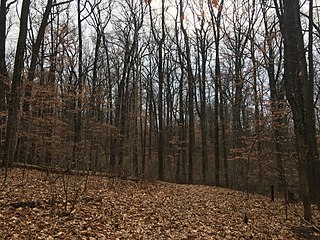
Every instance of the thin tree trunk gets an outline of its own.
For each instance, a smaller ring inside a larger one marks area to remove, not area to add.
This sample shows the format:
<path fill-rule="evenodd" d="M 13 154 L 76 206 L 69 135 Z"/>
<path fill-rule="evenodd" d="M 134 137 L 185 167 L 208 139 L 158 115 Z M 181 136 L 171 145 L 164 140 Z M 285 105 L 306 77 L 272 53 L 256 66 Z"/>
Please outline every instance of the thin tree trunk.
<path fill-rule="evenodd" d="M 185 55 L 187 64 L 186 67 L 187 71 L 188 87 L 188 181 L 189 183 L 193 183 L 193 179 L 194 157 L 194 146 L 195 142 L 194 121 L 194 77 L 192 72 L 191 53 L 189 38 L 188 34 L 184 25 L 184 6 L 182 0 L 180 0 L 180 17 L 181 21 L 180 23 L 181 29 L 183 33 L 185 45 Z"/>
<path fill-rule="evenodd" d="M 254 133 L 256 140 L 256 145 L 258 168 L 258 183 L 260 188 L 262 186 L 263 176 L 262 156 L 260 155 L 262 154 L 261 133 L 263 126 L 261 125 L 262 123 L 261 113 L 259 107 L 260 103 L 260 99 L 258 95 L 258 85 L 257 66 L 255 53 L 254 40 L 254 36 L 252 36 L 250 40 L 251 54 L 251 59 L 253 68 L 252 72 L 253 76 L 253 81 L 254 113 Z"/>
<path fill-rule="evenodd" d="M 158 37 L 154 27 L 152 16 L 151 4 L 149 4 L 150 17 L 151 27 L 152 33 L 158 47 L 158 59 L 157 63 L 158 67 L 159 82 L 158 87 L 159 85 L 158 94 L 159 98 L 158 103 L 158 119 L 159 123 L 158 130 L 158 165 L 159 163 L 158 170 L 158 179 L 163 181 L 164 177 L 164 138 L 163 115 L 163 93 L 164 75 L 163 66 L 164 62 L 163 53 L 163 46 L 165 39 L 166 35 L 165 26 L 165 0 L 161 0 L 161 35 L 162 36 Z"/>
<path fill-rule="evenodd" d="M 215 59 L 214 82 L 215 91 L 214 104 L 214 135 L 215 163 L 215 167 L 214 171 L 215 175 L 215 183 L 218 187 L 220 184 L 220 150 L 222 150 L 222 154 L 224 167 L 224 173 L 225 183 L 227 187 L 229 184 L 229 176 L 228 161 L 226 149 L 225 127 L 224 118 L 223 99 L 223 95 L 221 83 L 221 77 L 220 54 L 220 30 L 222 14 L 224 4 L 224 0 L 220 1 L 219 9 L 218 13 L 215 15 L 214 7 L 211 0 L 208 0 L 208 4 L 210 12 L 212 22 L 216 23 L 213 29 L 215 42 Z M 221 129 L 221 142 L 220 139 L 219 132 Z"/>
<path fill-rule="evenodd" d="M 79 43 L 78 50 L 78 80 L 74 90 L 74 110 L 75 110 L 73 118 L 74 122 L 74 131 L 73 154 L 73 163 L 75 164 L 76 168 L 83 168 L 82 163 L 79 162 L 79 144 L 81 140 L 81 133 L 82 117 L 81 113 L 82 103 L 82 99 L 81 93 L 82 95 L 83 75 L 83 47 L 82 30 L 81 7 L 81 1 L 79 0 L 77 2 L 77 13 L 78 35 L 78 45 Z"/>
<path fill-rule="evenodd" d="M 197 37 L 197 41 L 199 54 L 198 59 L 199 57 L 199 82 L 200 104 L 200 115 L 199 113 L 200 118 L 201 140 L 201 144 L 202 166 L 202 173 L 203 183 L 206 184 L 208 183 L 208 154 L 207 131 L 207 118 L 206 114 L 207 110 L 206 103 L 207 100 L 206 95 L 206 71 L 208 45 L 206 37 L 207 37 L 207 33 L 204 27 L 205 20 L 202 16 L 200 28 L 201 33 Z M 201 57 L 201 62 L 200 60 Z"/>
<path fill-rule="evenodd" d="M 4 124 L 5 122 L 5 116 L 1 116 L 6 110 L 6 93 L 7 87 L 6 80 L 8 76 L 5 57 L 6 53 L 6 4 L 6 0 L 1 0 L 0 11 L 0 125 Z"/>
<path fill-rule="evenodd" d="M 319 187 L 320 179 L 320 161 L 318 152 L 317 148 L 316 135 L 315 119 L 314 98 L 314 77 L 315 75 L 314 70 L 313 47 L 313 0 L 309 0 L 309 31 L 308 58 L 309 78 L 305 81 L 306 95 L 305 111 L 306 117 L 306 139 L 309 151 L 308 157 L 308 161 L 310 161 L 308 171 L 308 179 L 310 191 L 310 199 L 315 200 L 320 210 L 320 185 Z"/>
<path fill-rule="evenodd" d="M 96 42 L 94 56 L 93 69 L 92 84 L 91 103 L 91 116 L 100 120 L 99 117 L 99 109 L 97 101 L 97 97 L 98 91 L 97 87 L 98 75 L 98 65 L 100 48 L 102 37 L 102 35 L 99 29 L 96 29 Z"/>
<path fill-rule="evenodd" d="M 278 179 L 280 187 L 284 197 L 285 202 L 286 206 L 288 202 L 287 195 L 287 187 L 285 171 L 285 167 L 283 159 L 284 155 L 284 143 L 283 145 L 285 122 L 286 117 L 284 114 L 284 102 L 283 81 L 280 82 L 277 76 L 275 69 L 274 37 L 275 37 L 271 30 L 269 28 L 267 18 L 267 12 L 266 7 L 264 4 L 262 15 L 263 13 L 263 18 L 266 37 L 265 44 L 266 42 L 266 49 L 268 50 L 266 54 L 266 63 L 269 82 L 271 107 L 272 128 L 275 150 L 275 156 L 278 174 Z M 281 62 L 278 67 L 280 70 L 281 66 Z M 286 219 L 288 214 L 286 208 Z"/>
<path fill-rule="evenodd" d="M 3 154 L 4 148 L 3 140 L 5 136 L 6 118 L 6 112 L 7 108 L 6 101 L 6 97 L 8 88 L 6 83 L 7 81 L 8 75 L 7 71 L 5 55 L 6 55 L 6 20 L 6 0 L 1 0 L 0 11 L 0 164 L 5 164 L 2 161 Z"/>

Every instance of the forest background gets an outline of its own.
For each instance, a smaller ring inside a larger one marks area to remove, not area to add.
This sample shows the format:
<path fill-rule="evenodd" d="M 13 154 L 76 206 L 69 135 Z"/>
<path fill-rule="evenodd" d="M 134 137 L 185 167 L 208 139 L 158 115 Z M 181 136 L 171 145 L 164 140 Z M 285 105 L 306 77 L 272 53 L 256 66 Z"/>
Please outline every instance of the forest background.
<path fill-rule="evenodd" d="M 311 220 L 311 201 L 320 205 L 320 166 L 318 153 L 319 111 L 319 39 L 320 35 L 319 14 L 320 3 L 316 1 L 238 0 L 233 1 L 135 0 L 114 1 L 110 0 L 30 1 L 0 1 L 0 120 L 1 160 L 6 169 L 20 163 L 36 165 L 45 168 L 98 172 L 106 172 L 113 175 L 165 180 L 180 183 L 197 183 L 228 187 L 249 192 L 267 193 L 272 184 L 287 197 L 287 190 L 298 193 L 304 203 L 306 220 Z"/>

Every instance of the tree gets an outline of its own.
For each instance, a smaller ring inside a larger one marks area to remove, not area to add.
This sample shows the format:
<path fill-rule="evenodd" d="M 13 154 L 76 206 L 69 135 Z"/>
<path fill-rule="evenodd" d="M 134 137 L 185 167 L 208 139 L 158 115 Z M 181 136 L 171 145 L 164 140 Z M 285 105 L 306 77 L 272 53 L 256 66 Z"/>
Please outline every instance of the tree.
<path fill-rule="evenodd" d="M 121 61 L 116 60 L 118 65 L 116 71 L 117 81 L 115 107 L 114 111 L 115 115 L 114 119 L 115 125 L 119 131 L 120 135 L 120 139 L 118 139 L 116 143 L 118 152 L 118 166 L 123 167 L 124 159 L 127 147 L 126 144 L 130 145 L 129 138 L 132 129 L 130 127 L 130 109 L 131 101 L 135 101 L 130 97 L 135 97 L 129 93 L 133 91 L 132 86 L 132 81 L 135 79 L 137 71 L 137 63 L 141 53 L 139 48 L 140 38 L 140 31 L 142 28 L 144 20 L 144 10 L 143 1 L 132 1 L 126 0 L 118 6 L 125 14 L 123 18 L 116 18 L 114 22 L 115 30 L 117 33 L 117 39 L 114 39 L 112 45 L 116 48 L 121 57 Z M 111 159 L 111 166 L 114 167 L 116 163 L 115 159 Z M 117 59 L 119 55 L 115 55 Z"/>
<path fill-rule="evenodd" d="M 223 5 L 224 5 L 224 1 L 221 1 L 216 14 L 214 6 L 215 7 L 212 1 L 208 1 L 209 8 L 210 12 L 211 22 L 214 23 L 213 25 L 215 53 L 214 79 L 215 94 L 214 99 L 214 124 L 215 156 L 215 181 L 216 185 L 220 185 L 220 144 L 219 129 L 221 128 L 222 149 L 222 153 L 224 166 L 224 175 L 226 186 L 229 186 L 228 160 L 227 157 L 226 148 L 225 129 L 223 103 L 223 94 L 221 86 L 221 74 L 220 53 L 221 33 L 220 29 L 221 25 Z M 219 124 L 219 116 L 220 118 L 220 124 Z"/>
<path fill-rule="evenodd" d="M 208 60 L 209 50 L 213 44 L 213 38 L 211 32 L 212 28 L 206 21 L 204 13 L 204 7 L 205 6 L 201 5 L 200 10 L 200 16 L 194 12 L 193 15 L 197 16 L 194 25 L 200 25 L 200 27 L 195 29 L 195 39 L 196 37 L 195 45 L 196 43 L 195 49 L 197 53 L 197 73 L 200 103 L 199 106 L 196 104 L 197 109 L 200 120 L 201 142 L 202 173 L 202 180 L 204 184 L 208 183 L 208 141 L 207 114 L 207 81 L 207 74 Z M 217 141 L 214 146 L 219 145 Z M 217 153 L 219 154 L 219 150 Z"/>
<path fill-rule="evenodd" d="M 244 155 L 245 147 L 244 139 L 245 135 L 244 129 L 248 127 L 245 109 L 247 94 L 245 93 L 246 85 L 245 67 L 247 63 L 246 55 L 251 34 L 255 23 L 257 19 L 256 11 L 255 0 L 249 0 L 244 2 L 240 1 L 233 1 L 232 6 L 232 15 L 228 17 L 228 24 L 232 24 L 232 28 L 228 25 L 224 25 L 225 36 L 227 41 L 226 44 L 227 50 L 226 50 L 231 58 L 229 58 L 230 64 L 229 74 L 231 75 L 233 81 L 232 90 L 234 89 L 232 100 L 232 113 L 230 114 L 232 118 L 232 146 L 234 173 L 233 171 L 234 179 L 238 178 L 236 175 L 242 176 L 244 168 L 243 164 L 245 159 Z M 243 181 L 238 182 L 234 182 L 232 183 L 242 185 Z M 240 169 L 241 173 L 237 173 L 238 169 Z M 227 19 L 227 14 L 225 14 L 225 15 Z"/>
<path fill-rule="evenodd" d="M 3 156 L 3 151 L 2 153 L 3 147 L 4 147 L 2 143 L 3 137 L 5 134 L 6 112 L 7 108 L 6 103 L 6 94 L 8 89 L 7 87 L 8 75 L 6 63 L 6 15 L 7 9 L 6 0 L 1 0 L 0 11 L 0 153 L 1 159 Z"/>
<path fill-rule="evenodd" d="M 284 76 L 286 95 L 288 101 L 291 109 L 294 122 L 294 127 L 295 139 L 298 163 L 298 170 L 300 174 L 301 182 L 300 186 L 301 190 L 301 197 L 303 201 L 304 209 L 304 218 L 311 223 L 312 220 L 312 212 L 310 202 L 311 198 L 315 197 L 319 206 L 319 178 L 320 174 L 319 167 L 319 160 L 316 143 L 315 134 L 314 109 L 313 96 L 313 85 L 312 73 L 308 75 L 307 64 L 305 53 L 302 30 L 300 15 L 300 6 L 298 0 L 289 0 L 287 1 L 274 1 L 279 19 L 281 24 L 281 29 L 284 39 Z"/>
<path fill-rule="evenodd" d="M 308 39 L 308 68 L 308 77 L 305 81 L 306 88 L 305 92 L 306 98 L 305 108 L 307 131 L 305 138 L 309 149 L 307 162 L 309 162 L 307 171 L 310 190 L 310 198 L 316 202 L 320 210 L 320 188 L 319 184 L 320 180 L 320 161 L 316 137 L 315 117 L 314 96 L 314 90 L 315 72 L 313 44 L 314 44 L 313 38 L 314 32 L 313 33 L 314 25 L 313 17 L 314 1 L 310 0 L 309 3 L 309 13 L 308 32 L 309 30 Z"/>
<path fill-rule="evenodd" d="M 194 127 L 195 123 L 194 118 L 194 77 L 192 67 L 191 54 L 190 41 L 188 33 L 186 27 L 184 23 L 185 21 L 184 16 L 185 18 L 185 10 L 184 5 L 182 0 L 180 0 L 179 9 L 180 23 L 180 27 L 183 34 L 184 46 L 184 56 L 186 63 L 185 67 L 187 72 L 188 92 L 188 101 L 187 105 L 188 111 L 188 182 L 193 183 L 194 160 L 194 156 L 195 134 Z"/>
<path fill-rule="evenodd" d="M 6 91 L 7 87 L 6 86 L 7 72 L 6 61 L 5 57 L 6 53 L 6 13 L 7 9 L 6 0 L 1 0 L 0 11 L 0 125 L 4 123 L 4 118 L 2 115 L 5 110 L 6 112 Z"/>
<path fill-rule="evenodd" d="M 264 46 L 262 53 L 263 53 L 264 65 L 266 69 L 268 77 L 268 82 L 270 90 L 270 107 L 272 123 L 272 132 L 275 152 L 274 155 L 277 167 L 279 184 L 282 189 L 284 196 L 286 202 L 287 200 L 287 188 L 284 157 L 286 153 L 285 148 L 285 140 L 288 133 L 287 129 L 288 125 L 286 122 L 287 118 L 286 109 L 284 87 L 284 83 L 280 76 L 280 72 L 283 67 L 282 62 L 282 51 L 283 53 L 282 44 L 282 38 L 277 39 L 276 29 L 279 27 L 275 21 L 276 16 L 270 12 L 271 8 L 267 6 L 266 2 L 262 1 L 261 5 L 265 35 Z M 269 16 L 273 16 L 273 19 L 270 23 Z M 279 60 L 276 60 L 278 50 Z M 281 44 L 277 44 L 278 41 Z"/>
<path fill-rule="evenodd" d="M 44 14 L 43 12 L 43 17 L 39 28 L 36 40 L 33 44 L 32 47 L 31 59 L 30 66 L 28 70 L 27 83 L 26 97 L 31 97 L 32 85 L 32 81 L 34 80 L 35 76 L 35 71 L 38 61 L 39 53 L 42 41 L 44 37 L 46 28 L 51 11 L 51 9 L 53 6 L 53 2 L 52 0 L 48 0 L 46 6 Z M 28 111 L 30 110 L 30 106 L 27 101 L 24 107 L 24 111 Z"/>
<path fill-rule="evenodd" d="M 22 72 L 24 65 L 24 57 L 26 46 L 27 32 L 28 16 L 29 12 L 30 0 L 24 0 L 21 9 L 20 26 L 15 58 L 11 89 L 8 104 L 8 122 L 6 132 L 5 155 L 5 162 L 7 167 L 12 167 L 14 160 L 17 141 L 17 130 L 19 122 L 18 116 L 20 107 L 20 95 L 19 88 L 22 82 Z"/>
<path fill-rule="evenodd" d="M 164 72 L 163 68 L 164 64 L 163 51 L 163 47 L 165 40 L 166 36 L 165 27 L 165 1 L 163 0 L 161 2 L 161 33 L 159 36 L 156 32 L 153 19 L 152 14 L 151 4 L 149 3 L 151 29 L 153 37 L 154 38 L 158 48 L 158 60 L 157 58 L 159 84 L 158 97 L 159 95 L 158 104 L 158 119 L 159 123 L 158 130 L 158 161 L 159 165 L 158 176 L 159 180 L 164 180 L 164 142 L 163 111 L 163 92 L 164 76 Z"/>
<path fill-rule="evenodd" d="M 185 79 L 185 73 L 183 55 L 182 40 L 180 28 L 179 19 L 182 20 L 181 17 L 183 16 L 181 12 L 177 10 L 174 20 L 175 20 L 174 31 L 174 37 L 173 37 L 176 47 L 176 56 L 179 67 L 175 69 L 175 75 L 177 80 L 178 88 L 178 120 L 177 118 L 178 126 L 178 148 L 179 150 L 177 156 L 176 167 L 175 178 L 177 182 L 183 182 L 183 183 L 187 182 L 187 177 L 186 160 L 187 156 L 186 151 L 186 141 L 187 143 L 186 136 L 186 114 L 184 97 Z M 179 9 L 179 5 L 177 1 L 176 9 Z"/>

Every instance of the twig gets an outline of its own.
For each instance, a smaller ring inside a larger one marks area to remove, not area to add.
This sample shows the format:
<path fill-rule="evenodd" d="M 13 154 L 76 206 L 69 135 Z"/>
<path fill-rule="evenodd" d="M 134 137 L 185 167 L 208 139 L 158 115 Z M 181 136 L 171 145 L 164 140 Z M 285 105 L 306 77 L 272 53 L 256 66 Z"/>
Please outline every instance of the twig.
<path fill-rule="evenodd" d="M 288 208 L 292 210 L 299 218 L 303 220 L 303 222 L 310 226 L 313 230 L 319 233 L 320 233 L 320 228 L 319 228 L 314 224 L 311 223 L 313 222 L 310 222 L 305 219 L 304 218 L 304 217 L 299 214 L 297 210 L 288 204 Z"/>

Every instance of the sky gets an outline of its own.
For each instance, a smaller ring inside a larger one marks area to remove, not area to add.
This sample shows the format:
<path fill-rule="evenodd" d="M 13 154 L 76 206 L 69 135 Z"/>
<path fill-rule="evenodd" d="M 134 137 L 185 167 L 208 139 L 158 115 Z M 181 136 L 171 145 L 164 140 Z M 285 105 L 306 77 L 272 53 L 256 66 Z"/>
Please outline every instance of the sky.
<path fill-rule="evenodd" d="M 18 0 L 18 4 L 12 6 L 8 16 L 8 26 L 11 28 L 7 37 L 7 54 L 11 54 L 14 50 L 16 46 L 16 41 L 18 34 L 19 19 L 17 17 L 20 13 L 20 8 L 22 0 Z M 197 27 L 197 18 L 192 14 L 191 7 L 195 9 L 194 12 L 199 15 L 201 15 L 200 11 L 201 7 L 201 3 L 203 2 L 203 6 L 206 6 L 207 0 L 182 0 L 188 7 L 185 11 L 185 19 L 184 17 L 186 27 L 193 29 Z M 165 0 L 167 17 L 166 18 L 166 24 L 170 24 L 171 20 L 173 24 L 175 18 L 177 9 L 176 5 L 179 0 Z M 314 5 L 319 6 L 315 10 L 315 18 L 316 22 L 320 22 L 320 0 L 314 0 Z M 151 0 L 151 6 L 154 11 L 159 10 L 161 6 L 161 0 Z M 35 3 L 47 2 L 43 0 L 36 0 L 31 2 Z M 226 5 L 232 3 L 234 0 L 225 0 Z M 209 15 L 207 11 L 204 12 L 207 17 L 208 21 L 210 20 Z M 303 0 L 307 6 L 309 2 L 308 0 Z M 223 11 L 227 11 L 226 7 Z M 219 0 L 216 1 L 220 2 Z"/>

